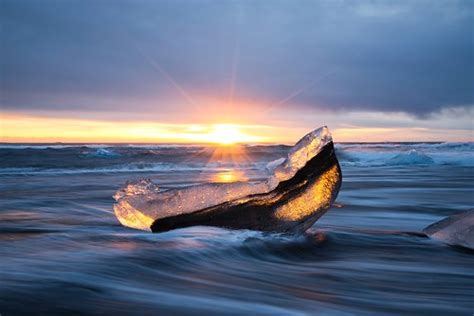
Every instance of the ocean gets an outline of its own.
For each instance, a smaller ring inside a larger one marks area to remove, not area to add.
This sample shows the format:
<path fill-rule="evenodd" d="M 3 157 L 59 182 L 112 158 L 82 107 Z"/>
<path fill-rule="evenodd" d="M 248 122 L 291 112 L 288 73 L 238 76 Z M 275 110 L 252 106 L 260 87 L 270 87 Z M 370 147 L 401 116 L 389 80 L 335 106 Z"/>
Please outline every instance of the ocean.
<path fill-rule="evenodd" d="M 255 181 L 267 176 L 269 163 L 286 155 L 290 147 L 283 145 L 253 145 L 225 147 L 196 145 L 104 144 L 0 144 L 0 312 L 1 316 L 30 314 L 41 315 L 69 314 L 114 315 L 146 314 L 171 315 L 314 315 L 472 315 L 474 311 L 474 251 L 450 246 L 426 237 L 422 232 L 425 227 L 447 216 L 471 209 L 474 204 L 474 143 L 336 143 L 336 150 L 343 174 L 343 184 L 335 205 L 304 235 L 275 234 L 198 226 L 156 234 L 131 229 L 120 225 L 113 213 L 113 195 L 126 181 L 149 177 L 163 190 L 208 182 Z"/>

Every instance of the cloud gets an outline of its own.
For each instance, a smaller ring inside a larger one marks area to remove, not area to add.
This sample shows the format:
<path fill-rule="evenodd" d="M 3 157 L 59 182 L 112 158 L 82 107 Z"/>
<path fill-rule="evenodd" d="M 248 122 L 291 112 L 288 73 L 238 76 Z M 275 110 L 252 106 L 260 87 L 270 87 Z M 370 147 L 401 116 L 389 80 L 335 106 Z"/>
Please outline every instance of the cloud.
<path fill-rule="evenodd" d="M 250 100 L 284 111 L 292 111 L 294 107 L 332 110 L 402 112 L 423 116 L 451 107 L 470 106 L 474 103 L 474 50 L 472 26 L 474 22 L 472 2 L 454 1 L 447 2 L 399 1 L 392 2 L 286 1 L 117 1 L 111 2 L 90 1 L 24 1 L 3 0 L 0 14 L 2 53 L 0 57 L 1 107 L 6 110 L 65 110 L 134 112 L 155 110 L 164 113 L 194 109 L 192 103 L 203 104 L 208 96 L 225 100 L 233 99 Z"/>

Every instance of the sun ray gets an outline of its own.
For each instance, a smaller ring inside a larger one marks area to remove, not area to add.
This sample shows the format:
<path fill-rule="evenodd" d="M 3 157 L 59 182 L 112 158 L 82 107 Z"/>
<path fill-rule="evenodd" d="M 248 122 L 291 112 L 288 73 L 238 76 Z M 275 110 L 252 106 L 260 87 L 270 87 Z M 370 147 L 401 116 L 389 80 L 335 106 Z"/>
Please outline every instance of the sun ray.
<path fill-rule="evenodd" d="M 322 80 L 332 75 L 338 71 L 340 69 L 337 67 L 332 70 L 312 80 L 308 83 L 299 88 L 292 92 L 287 96 L 278 101 L 271 104 L 271 105 L 264 109 L 262 113 L 266 113 L 270 112 L 273 108 L 278 107 L 285 104 L 296 97 Z"/>
<path fill-rule="evenodd" d="M 237 78 L 237 68 L 239 60 L 240 54 L 240 46 L 238 40 L 236 40 L 232 59 L 232 65 L 230 82 L 229 93 L 229 98 L 228 102 L 231 107 L 233 105 L 235 89 L 235 85 Z"/>
<path fill-rule="evenodd" d="M 181 94 L 188 103 L 192 105 L 195 109 L 200 110 L 199 106 L 193 99 L 189 94 L 168 72 L 164 70 L 156 60 L 150 57 L 148 58 L 151 64 L 168 82 L 172 84 L 175 89 Z"/>

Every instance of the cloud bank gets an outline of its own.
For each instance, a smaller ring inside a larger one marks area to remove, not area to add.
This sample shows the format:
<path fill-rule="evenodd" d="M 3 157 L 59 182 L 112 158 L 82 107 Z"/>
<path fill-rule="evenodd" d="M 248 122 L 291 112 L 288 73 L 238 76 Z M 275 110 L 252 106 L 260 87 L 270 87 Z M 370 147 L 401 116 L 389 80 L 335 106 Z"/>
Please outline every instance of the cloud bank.
<path fill-rule="evenodd" d="M 403 112 L 423 117 L 448 108 L 471 107 L 474 102 L 474 46 L 473 42 L 474 4 L 470 1 L 396 1 L 390 2 L 298 1 L 74 1 L 47 0 L 43 1 L 5 0 L 1 2 L 0 18 L 1 54 L 0 61 L 1 107 L 8 111 L 64 110 L 79 111 L 157 111 L 162 113 L 190 110 L 204 102 L 202 96 L 226 100 L 247 100 L 268 105 L 281 111 L 291 111 L 295 108 L 360 111 Z"/>

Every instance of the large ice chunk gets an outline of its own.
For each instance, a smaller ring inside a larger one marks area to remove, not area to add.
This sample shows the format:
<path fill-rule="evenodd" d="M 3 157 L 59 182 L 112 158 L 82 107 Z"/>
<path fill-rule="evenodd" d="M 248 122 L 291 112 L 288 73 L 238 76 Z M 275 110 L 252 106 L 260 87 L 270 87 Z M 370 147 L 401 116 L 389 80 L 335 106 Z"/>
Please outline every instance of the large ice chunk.
<path fill-rule="evenodd" d="M 212 183 L 165 191 L 159 191 L 158 187 L 148 180 L 141 180 L 135 183 L 128 183 L 114 195 L 116 202 L 114 209 L 117 218 L 123 225 L 137 229 L 159 231 L 194 225 L 207 225 L 277 231 L 285 231 L 300 227 L 307 228 L 329 208 L 338 193 L 341 181 L 341 172 L 334 151 L 331 135 L 325 126 L 307 134 L 291 149 L 285 159 L 270 167 L 274 170 L 267 180 L 259 182 Z"/>

